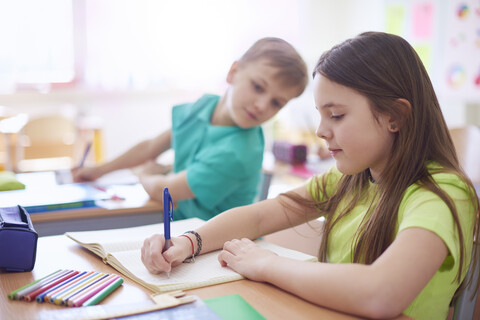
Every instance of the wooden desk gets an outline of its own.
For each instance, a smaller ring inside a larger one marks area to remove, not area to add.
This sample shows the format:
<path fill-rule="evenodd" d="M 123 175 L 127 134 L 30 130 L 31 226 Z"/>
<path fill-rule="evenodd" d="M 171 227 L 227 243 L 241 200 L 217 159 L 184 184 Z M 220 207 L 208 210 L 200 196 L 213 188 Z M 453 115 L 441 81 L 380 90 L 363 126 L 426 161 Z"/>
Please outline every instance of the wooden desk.
<path fill-rule="evenodd" d="M 332 158 L 326 160 L 322 160 L 315 156 L 309 157 L 309 162 L 305 164 L 294 166 L 275 160 L 272 154 L 266 152 L 264 156 L 263 170 L 272 174 L 272 177 L 268 193 L 268 198 L 272 198 L 281 193 L 289 191 L 302 185 L 312 176 L 328 171 L 331 167 L 335 165 L 335 160 Z"/>
<path fill-rule="evenodd" d="M 30 216 L 35 229 L 40 236 L 58 235 L 70 231 L 96 230 L 129 227 L 163 222 L 163 217 L 161 213 L 163 209 L 160 203 L 150 200 L 149 196 L 140 185 L 136 184 L 125 185 L 121 185 L 121 178 L 110 175 L 106 180 L 98 180 L 101 186 L 113 184 L 113 190 L 124 198 L 123 200 L 102 200 L 96 202 L 97 207 L 91 207 L 36 213 L 31 214 Z M 33 173 L 25 173 L 17 175 L 18 179 L 22 182 L 29 188 L 46 188 L 47 191 L 50 186 L 56 186 L 55 176 L 54 172 L 37 172 Z M 131 180 L 129 183 L 136 182 Z"/>
<path fill-rule="evenodd" d="M 99 204 L 99 207 L 77 209 L 75 210 L 65 210 L 31 214 L 30 216 L 35 229 L 40 236 L 59 235 L 69 231 L 77 231 L 98 230 L 118 228 L 124 228 L 149 224 L 162 223 L 163 221 L 162 209 L 160 204 L 154 201 L 146 200 L 143 205 L 135 206 L 128 205 L 123 202 L 110 203 L 109 207 L 105 208 L 105 203 Z"/>
<path fill-rule="evenodd" d="M 40 304 L 36 302 L 12 301 L 7 298 L 8 293 L 30 282 L 40 278 L 58 269 L 92 270 L 122 275 L 112 268 L 106 265 L 95 255 L 64 236 L 39 237 L 37 249 L 37 256 L 35 268 L 32 272 L 20 273 L 0 273 L 0 319 L 33 319 L 46 310 L 53 310 L 63 308 L 47 303 Z M 238 293 L 250 304 L 268 319 L 358 319 L 358 318 L 317 306 L 268 284 L 255 282 L 247 280 L 243 280 L 186 291 L 187 293 L 196 295 L 203 299 Z M 101 303 L 111 305 L 147 301 L 151 292 L 124 276 L 124 284 Z M 411 319 L 405 316 L 399 316 L 397 320 Z"/>

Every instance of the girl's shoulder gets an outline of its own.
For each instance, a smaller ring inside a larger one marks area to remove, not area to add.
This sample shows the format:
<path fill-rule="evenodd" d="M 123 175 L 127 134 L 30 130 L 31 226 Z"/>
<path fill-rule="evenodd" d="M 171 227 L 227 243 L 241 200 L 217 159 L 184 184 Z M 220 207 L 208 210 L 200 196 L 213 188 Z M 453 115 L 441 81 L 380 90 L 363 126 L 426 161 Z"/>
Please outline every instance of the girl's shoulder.
<path fill-rule="evenodd" d="M 472 195 L 472 188 L 462 177 L 459 173 L 451 169 L 445 168 L 434 162 L 427 163 L 427 168 L 435 185 L 444 192 L 450 196 L 453 200 L 466 199 L 470 199 Z M 409 198 L 422 199 L 440 199 L 439 194 L 424 186 L 423 183 L 417 182 L 407 188 L 404 196 L 404 200 Z"/>
<path fill-rule="evenodd" d="M 432 178 L 439 187 L 441 188 L 449 186 L 454 186 L 461 189 L 468 190 L 471 189 L 465 180 L 461 177 L 459 173 L 453 170 L 442 167 L 441 165 L 435 162 L 430 162 L 427 164 L 427 168 Z"/>
<path fill-rule="evenodd" d="M 343 175 L 337 168 L 336 166 L 333 166 L 325 172 L 320 174 L 315 175 L 308 179 L 306 183 L 307 189 L 312 198 L 318 201 L 321 199 L 318 199 L 319 195 L 318 190 L 325 188 L 327 189 L 327 194 L 329 194 L 337 184 L 340 180 Z"/>

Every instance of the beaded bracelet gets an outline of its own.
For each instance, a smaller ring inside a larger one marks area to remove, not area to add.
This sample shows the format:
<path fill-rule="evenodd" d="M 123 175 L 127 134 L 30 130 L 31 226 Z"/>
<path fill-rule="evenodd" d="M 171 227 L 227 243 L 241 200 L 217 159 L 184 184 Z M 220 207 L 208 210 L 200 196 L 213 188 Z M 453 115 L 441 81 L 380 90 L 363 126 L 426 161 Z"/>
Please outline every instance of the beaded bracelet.
<path fill-rule="evenodd" d="M 190 258 L 185 259 L 185 262 L 194 262 L 194 246 L 193 242 L 191 238 L 185 234 L 181 234 L 183 235 L 180 235 L 180 237 L 185 237 L 190 241 L 192 249 L 192 254 Z"/>
<path fill-rule="evenodd" d="M 183 234 L 185 234 L 190 233 L 195 235 L 197 242 L 197 249 L 195 253 L 193 254 L 192 259 L 200 254 L 202 247 L 202 240 L 200 235 L 195 231 L 188 231 Z"/>

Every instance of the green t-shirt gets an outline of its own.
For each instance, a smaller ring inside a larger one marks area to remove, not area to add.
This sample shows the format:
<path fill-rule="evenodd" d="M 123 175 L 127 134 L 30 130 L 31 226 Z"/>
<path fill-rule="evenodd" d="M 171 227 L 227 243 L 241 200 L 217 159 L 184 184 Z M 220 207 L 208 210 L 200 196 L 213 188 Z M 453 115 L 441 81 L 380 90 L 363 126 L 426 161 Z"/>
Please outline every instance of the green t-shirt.
<path fill-rule="evenodd" d="M 196 198 L 178 201 L 178 208 L 174 213 L 174 219 L 182 219 L 196 217 L 207 220 L 220 213 L 231 208 L 252 203 L 256 195 L 261 173 L 264 149 L 264 138 L 262 128 L 258 126 L 253 128 L 245 129 L 235 126 L 214 126 L 210 123 L 212 114 L 216 107 L 220 97 L 216 95 L 205 95 L 193 103 L 185 104 L 174 107 L 172 113 L 172 146 L 175 152 L 174 173 L 187 169 L 187 182 Z"/>
<path fill-rule="evenodd" d="M 455 280 L 459 266 L 460 250 L 458 244 L 458 238 L 452 214 L 445 203 L 435 194 L 415 184 L 407 189 L 400 204 L 395 235 L 406 228 L 415 227 L 430 230 L 439 236 L 447 245 L 449 252 L 441 267 L 427 285 L 403 313 L 416 319 L 446 319 L 450 302 L 459 284 Z M 350 213 L 336 224 L 329 235 L 327 254 L 329 263 L 352 263 L 352 246 L 355 236 L 355 232 L 359 226 L 369 206 L 369 202 L 376 185 L 370 182 L 372 193 L 368 194 Z M 467 255 L 465 261 L 467 268 L 470 262 L 473 241 L 474 209 L 465 184 L 459 177 L 453 174 L 441 173 L 436 173 L 432 176 L 441 189 L 445 191 L 453 200 L 458 213 L 464 237 L 464 242 Z M 327 192 L 331 194 L 333 187 L 342 175 L 336 168 L 332 168 L 329 172 L 325 173 L 328 177 Z M 310 196 L 315 197 L 313 188 L 316 184 L 313 179 L 308 182 L 307 186 Z M 344 208 L 345 203 L 340 203 L 337 213 Z M 466 267 L 462 276 L 466 274 Z M 430 168 L 435 166 L 430 164 Z"/>

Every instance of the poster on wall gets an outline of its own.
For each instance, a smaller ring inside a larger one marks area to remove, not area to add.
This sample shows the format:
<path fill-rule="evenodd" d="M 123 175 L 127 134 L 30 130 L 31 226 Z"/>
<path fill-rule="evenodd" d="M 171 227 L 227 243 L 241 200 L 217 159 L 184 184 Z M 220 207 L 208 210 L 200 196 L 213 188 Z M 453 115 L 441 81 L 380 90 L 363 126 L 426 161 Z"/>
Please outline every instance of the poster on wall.
<path fill-rule="evenodd" d="M 449 1 L 446 10 L 446 34 L 442 49 L 444 53 L 441 77 L 441 81 L 442 89 L 450 96 L 458 97 L 467 102 L 472 103 L 480 103 L 480 0 L 465 0 L 463 1 Z"/>
<path fill-rule="evenodd" d="M 395 34 L 403 37 L 412 45 L 421 59 L 434 85 L 438 77 L 439 68 L 437 67 L 441 58 L 436 49 L 438 47 L 440 32 L 439 30 L 441 10 L 437 1 L 424 1 L 412 0 L 406 1 L 390 0 L 386 2 L 386 11 L 385 15 L 386 19 L 386 32 Z"/>
<path fill-rule="evenodd" d="M 397 34 L 405 38 L 414 48 L 424 64 L 431 78 L 433 84 L 438 94 L 443 97 L 454 99 L 462 103 L 480 103 L 480 0 L 454 0 L 450 1 L 434 0 L 410 0 L 404 1 L 386 0 L 386 32 Z"/>

